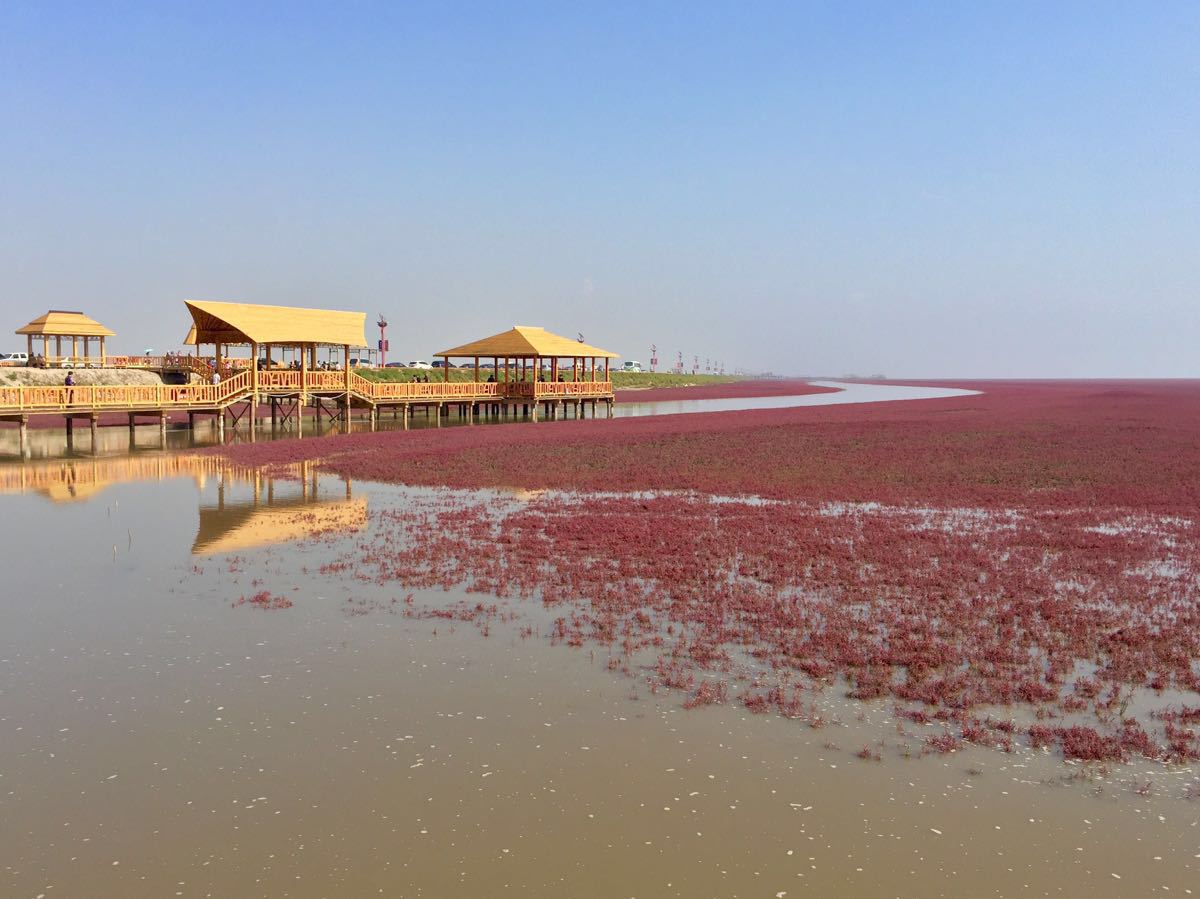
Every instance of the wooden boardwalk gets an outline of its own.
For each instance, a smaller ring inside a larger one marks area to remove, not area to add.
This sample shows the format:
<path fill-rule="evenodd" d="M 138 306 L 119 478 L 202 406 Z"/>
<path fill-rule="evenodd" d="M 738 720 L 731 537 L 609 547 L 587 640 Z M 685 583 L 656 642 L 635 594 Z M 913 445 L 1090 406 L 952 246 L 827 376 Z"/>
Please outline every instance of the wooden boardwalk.
<path fill-rule="evenodd" d="M 94 436 L 102 415 L 126 413 L 131 429 L 139 419 L 155 418 L 165 434 L 168 413 L 186 411 L 191 425 L 198 416 L 213 416 L 222 432 L 227 420 L 256 427 L 259 407 L 269 406 L 272 425 L 301 421 L 307 407 L 317 414 L 348 421 L 356 409 L 375 423 L 380 412 L 390 410 L 407 425 L 414 406 L 436 415 L 438 424 L 453 411 L 469 422 L 478 416 L 553 418 L 572 410 L 575 417 L 597 416 L 598 405 L 604 404 L 607 417 L 612 417 L 613 389 L 609 380 L 549 381 L 484 381 L 374 382 L 352 371 L 266 370 L 246 368 L 214 384 L 198 383 L 138 385 L 0 386 L 0 420 L 19 423 L 22 449 L 26 443 L 28 422 L 32 416 L 61 416 L 69 431 L 77 419 L 88 420 Z M 152 357 L 108 357 L 109 365 L 158 371 L 211 375 L 212 369 L 205 360 L 190 356 Z"/>

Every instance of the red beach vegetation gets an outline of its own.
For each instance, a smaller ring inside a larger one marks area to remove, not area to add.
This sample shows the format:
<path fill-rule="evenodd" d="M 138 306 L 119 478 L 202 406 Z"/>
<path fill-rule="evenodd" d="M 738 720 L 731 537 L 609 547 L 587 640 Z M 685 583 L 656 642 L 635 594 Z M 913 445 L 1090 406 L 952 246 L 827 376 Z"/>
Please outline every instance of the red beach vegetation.
<path fill-rule="evenodd" d="M 553 492 L 506 504 L 486 495 L 416 504 L 380 515 L 372 539 L 336 567 L 375 581 L 413 586 L 460 585 L 495 596 L 536 596 L 560 611 L 553 639 L 607 646 L 613 668 L 643 675 L 653 687 L 686 690 L 688 707 L 734 700 L 820 725 L 812 697 L 839 688 L 858 700 L 891 702 L 905 721 L 941 725 L 925 748 L 948 753 L 966 742 L 1011 750 L 1015 738 L 1083 760 L 1200 758 L 1194 710 L 1200 678 L 1200 546 L 1195 519 L 1200 489 L 1200 382 L 1019 383 L 954 384 L 984 390 L 982 395 L 939 400 L 363 435 L 227 448 L 225 452 L 250 465 L 288 462 L 319 452 L 327 468 L 356 478 L 459 487 L 555 488 Z M 485 624 L 493 607 L 482 604 L 455 614 Z"/>

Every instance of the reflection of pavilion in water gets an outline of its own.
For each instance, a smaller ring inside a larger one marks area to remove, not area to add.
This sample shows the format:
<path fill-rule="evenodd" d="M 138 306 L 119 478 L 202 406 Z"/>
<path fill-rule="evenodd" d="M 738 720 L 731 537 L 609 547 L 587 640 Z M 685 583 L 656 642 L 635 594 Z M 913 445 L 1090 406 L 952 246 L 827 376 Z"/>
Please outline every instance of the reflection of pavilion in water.
<path fill-rule="evenodd" d="M 361 530 L 367 523 L 367 497 L 353 497 L 350 479 L 341 479 L 332 485 L 319 479 L 316 467 L 308 461 L 292 466 L 295 476 L 282 479 L 267 477 L 258 471 L 251 471 L 248 479 L 240 479 L 236 497 L 229 496 L 224 473 L 218 475 L 216 504 L 202 504 L 199 511 L 199 528 L 192 550 L 194 554 L 215 554 L 296 540 L 332 531 L 341 532 Z M 244 484 L 249 480 L 249 492 Z"/>
<path fill-rule="evenodd" d="M 156 455 L 65 458 L 42 462 L 0 466 L 0 493 L 39 493 L 54 502 L 86 501 L 113 484 L 137 481 L 158 481 L 191 476 L 202 489 L 208 478 L 229 467 L 228 462 L 218 457 L 154 454 Z M 243 477 L 251 473 L 251 469 L 245 469 Z"/>
<path fill-rule="evenodd" d="M 201 492 L 215 479 L 216 502 L 200 504 L 198 532 L 192 548 L 194 553 L 211 554 L 294 540 L 324 532 L 358 530 L 366 526 L 367 497 L 353 497 L 350 480 L 318 476 L 317 466 L 308 461 L 278 468 L 276 476 L 268 476 L 259 470 L 230 464 L 226 459 L 217 456 L 157 455 L 79 458 L 0 467 L 0 493 L 36 493 L 55 503 L 89 501 L 111 485 L 139 481 L 155 481 L 191 477 Z"/>

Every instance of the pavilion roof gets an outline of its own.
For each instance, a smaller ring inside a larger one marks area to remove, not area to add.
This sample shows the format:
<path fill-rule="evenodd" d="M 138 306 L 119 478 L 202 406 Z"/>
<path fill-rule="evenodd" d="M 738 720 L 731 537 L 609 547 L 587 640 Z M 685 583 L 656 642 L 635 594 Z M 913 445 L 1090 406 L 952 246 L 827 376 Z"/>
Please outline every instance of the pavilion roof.
<path fill-rule="evenodd" d="M 14 332 L 19 335 L 93 337 L 105 337 L 114 336 L 115 332 L 107 328 L 85 314 L 75 311 L 51 310 Z"/>
<path fill-rule="evenodd" d="M 186 343 L 261 344 L 304 344 L 366 346 L 365 327 L 366 313 L 226 302 L 187 300 L 185 304 L 192 316 L 193 326 Z"/>
<path fill-rule="evenodd" d="M 444 357 L 498 357 L 518 358 L 539 357 L 582 357 L 615 358 L 619 355 L 533 326 L 515 326 L 508 331 L 433 354 Z"/>

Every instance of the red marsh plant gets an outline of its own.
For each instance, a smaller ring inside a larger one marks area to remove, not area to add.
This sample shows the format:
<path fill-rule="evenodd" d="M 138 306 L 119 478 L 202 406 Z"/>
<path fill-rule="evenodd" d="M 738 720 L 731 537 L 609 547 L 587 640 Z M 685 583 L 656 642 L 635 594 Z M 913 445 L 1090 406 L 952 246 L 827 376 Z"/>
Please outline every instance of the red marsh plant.
<path fill-rule="evenodd" d="M 226 451 L 249 464 L 283 465 L 319 448 L 324 467 L 350 477 L 467 488 L 510 486 L 567 490 L 510 503 L 464 494 L 375 513 L 371 535 L 351 555 L 328 564 L 325 573 L 411 587 L 456 586 L 499 597 L 536 596 L 558 615 L 549 639 L 571 646 L 604 646 L 618 669 L 639 672 L 652 687 L 685 691 L 692 706 L 737 700 L 750 710 L 804 714 L 799 695 L 837 688 L 864 702 L 890 698 L 913 722 L 938 721 L 949 729 L 926 747 L 939 753 L 969 742 L 1010 749 L 1014 737 L 1085 760 L 1200 758 L 1188 715 L 1144 715 L 1126 709 L 1130 696 L 1145 691 L 1200 692 L 1200 550 L 1195 520 L 1200 492 L 1200 386 L 1197 382 L 979 383 L 984 395 L 931 401 L 374 434 L 240 446 Z M 1020 706 L 1040 722 L 1024 728 L 979 713 Z"/>

